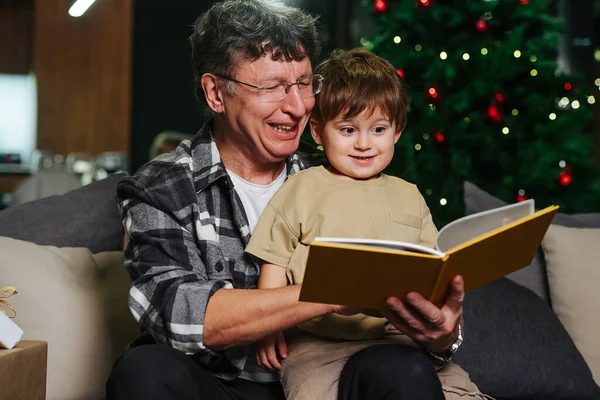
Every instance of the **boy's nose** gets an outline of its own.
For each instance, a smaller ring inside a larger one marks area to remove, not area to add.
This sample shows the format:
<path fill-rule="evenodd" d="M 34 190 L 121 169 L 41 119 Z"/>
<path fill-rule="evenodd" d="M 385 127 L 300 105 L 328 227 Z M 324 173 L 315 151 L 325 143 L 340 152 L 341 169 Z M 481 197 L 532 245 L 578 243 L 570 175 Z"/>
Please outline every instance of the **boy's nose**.
<path fill-rule="evenodd" d="M 355 148 L 361 150 L 365 150 L 370 148 L 371 146 L 371 138 L 369 134 L 360 131 L 356 138 L 355 144 Z"/>

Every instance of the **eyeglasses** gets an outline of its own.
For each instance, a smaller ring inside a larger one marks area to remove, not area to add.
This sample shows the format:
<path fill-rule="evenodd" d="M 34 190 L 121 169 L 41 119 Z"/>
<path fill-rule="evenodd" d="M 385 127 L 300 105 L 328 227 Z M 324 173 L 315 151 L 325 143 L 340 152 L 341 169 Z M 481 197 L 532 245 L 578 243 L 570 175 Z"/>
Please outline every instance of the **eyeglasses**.
<path fill-rule="evenodd" d="M 277 80 L 270 80 L 264 81 L 258 85 L 255 85 L 240 81 L 226 76 L 216 75 L 217 77 L 247 86 L 258 90 L 258 97 L 261 102 L 278 102 L 286 99 L 292 86 L 297 86 L 300 94 L 303 98 L 312 97 L 320 92 L 322 88 L 322 83 L 324 79 L 321 75 L 317 74 L 301 78 L 294 83 L 289 84 L 283 81 Z"/>

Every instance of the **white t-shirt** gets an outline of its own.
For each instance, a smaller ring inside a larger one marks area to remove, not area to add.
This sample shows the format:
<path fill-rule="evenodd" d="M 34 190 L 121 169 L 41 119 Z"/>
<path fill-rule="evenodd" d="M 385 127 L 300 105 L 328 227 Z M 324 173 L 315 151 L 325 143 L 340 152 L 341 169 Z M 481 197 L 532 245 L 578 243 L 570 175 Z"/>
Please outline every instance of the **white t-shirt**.
<path fill-rule="evenodd" d="M 241 200 L 248 219 L 250 231 L 252 233 L 260 217 L 274 193 L 282 186 L 286 178 L 287 169 L 285 166 L 280 174 L 274 181 L 267 185 L 260 185 L 249 182 L 241 178 L 231 171 L 227 169 L 233 183 L 236 191 Z"/>
<path fill-rule="evenodd" d="M 285 181 L 287 173 L 287 169 L 285 165 L 283 170 L 279 176 L 271 183 L 267 185 L 260 185 L 249 182 L 241 178 L 230 170 L 226 170 L 234 184 L 234 188 L 241 200 L 248 219 L 250 232 L 252 233 L 261 215 L 276 191 L 282 186 Z M 279 381 L 279 377 L 277 373 L 267 371 L 258 366 L 253 357 L 249 357 L 247 361 L 244 369 L 239 377 L 248 380 L 256 382 L 274 382 Z"/>

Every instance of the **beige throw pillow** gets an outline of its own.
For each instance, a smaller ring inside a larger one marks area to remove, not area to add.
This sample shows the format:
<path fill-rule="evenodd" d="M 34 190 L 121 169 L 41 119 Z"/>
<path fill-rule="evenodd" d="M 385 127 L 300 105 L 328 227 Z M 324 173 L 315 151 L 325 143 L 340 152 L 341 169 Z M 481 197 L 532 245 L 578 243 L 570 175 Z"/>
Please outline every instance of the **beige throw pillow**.
<path fill-rule="evenodd" d="M 84 248 L 60 248 L 49 246 L 41 246 L 28 242 L 0 237 L 0 286 L 15 285 L 20 292 L 9 301 L 18 313 L 14 320 L 24 331 L 23 339 L 48 341 L 47 400 L 79 399 L 104 399 L 106 379 L 118 354 L 126 344 L 138 335 L 139 329 L 128 308 L 127 301 L 130 280 L 124 267 L 122 252 L 107 252 L 95 254 Z"/>
<path fill-rule="evenodd" d="M 600 327 L 600 229 L 590 229 L 572 228 L 555 225 L 551 225 L 542 243 L 544 252 L 550 289 L 550 294 L 553 308 L 591 369 L 596 383 L 600 384 L 600 340 L 598 334 Z"/>

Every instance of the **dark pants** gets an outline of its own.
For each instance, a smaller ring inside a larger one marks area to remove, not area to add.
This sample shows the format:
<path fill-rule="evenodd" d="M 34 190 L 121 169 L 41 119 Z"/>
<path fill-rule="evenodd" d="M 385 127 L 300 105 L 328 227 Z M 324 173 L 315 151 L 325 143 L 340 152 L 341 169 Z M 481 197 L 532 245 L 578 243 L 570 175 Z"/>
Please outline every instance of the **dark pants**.
<path fill-rule="evenodd" d="M 356 353 L 349 358 L 341 372 L 338 388 L 338 400 L 368 400 L 372 399 L 407 400 L 444 400 L 444 396 L 441 383 L 431 362 L 419 348 L 400 344 L 385 344 L 366 348 Z"/>
<path fill-rule="evenodd" d="M 193 359 L 166 345 L 144 345 L 127 350 L 116 363 L 107 382 L 107 400 L 153 400 L 204 400 L 208 399 L 245 400 L 283 400 L 285 396 L 279 383 L 261 384 L 242 379 L 237 379 L 231 382 L 216 378 L 209 372 L 197 364 Z M 401 345 L 381 345 L 367 348 L 350 357 L 340 376 L 339 387 L 339 400 L 386 399 L 411 400 L 424 399 L 431 400 L 444 399 L 439 380 L 431 364 L 423 354 L 417 349 Z"/>

